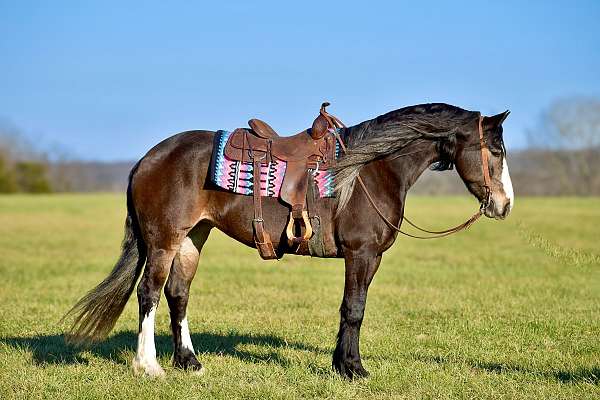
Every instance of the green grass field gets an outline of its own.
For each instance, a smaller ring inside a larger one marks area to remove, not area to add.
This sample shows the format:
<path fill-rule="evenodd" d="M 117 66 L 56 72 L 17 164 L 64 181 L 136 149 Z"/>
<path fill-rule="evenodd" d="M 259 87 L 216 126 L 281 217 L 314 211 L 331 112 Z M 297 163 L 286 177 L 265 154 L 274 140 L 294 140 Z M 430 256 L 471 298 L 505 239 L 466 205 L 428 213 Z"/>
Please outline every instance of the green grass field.
<path fill-rule="evenodd" d="M 171 343 L 166 303 L 163 298 L 157 317 L 157 350 L 168 377 L 162 381 L 134 377 L 130 369 L 136 343 L 137 303 L 134 295 L 109 339 L 91 349 L 79 350 L 64 345 L 59 319 L 79 297 L 105 277 L 118 256 L 124 220 L 124 197 L 117 195 L 0 196 L 0 399 L 27 398 L 135 399 L 250 398 L 351 398 L 366 399 L 399 398 L 415 399 L 434 398 L 532 398 L 543 399 L 600 398 L 600 199 L 517 199 L 516 209 L 506 222 L 483 220 L 466 232 L 437 241 L 419 241 L 401 237 L 387 253 L 371 287 L 361 339 L 363 362 L 372 375 L 369 379 L 349 382 L 338 377 L 330 368 L 343 286 L 343 261 L 288 256 L 280 262 L 262 262 L 255 252 L 214 231 L 204 251 L 192 290 L 188 312 L 194 344 L 208 372 L 200 378 L 170 367 Z M 461 222 L 477 207 L 472 198 L 412 198 L 408 201 L 407 214 L 424 226 L 443 227 Z"/>

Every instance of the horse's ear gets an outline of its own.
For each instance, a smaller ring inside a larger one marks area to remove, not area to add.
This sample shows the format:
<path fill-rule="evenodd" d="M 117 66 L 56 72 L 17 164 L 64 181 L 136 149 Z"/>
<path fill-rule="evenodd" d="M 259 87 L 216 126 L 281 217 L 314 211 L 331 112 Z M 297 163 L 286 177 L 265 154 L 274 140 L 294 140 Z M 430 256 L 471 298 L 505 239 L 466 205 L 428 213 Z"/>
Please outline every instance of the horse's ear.
<path fill-rule="evenodd" d="M 492 128 L 500 126 L 508 116 L 510 113 L 509 109 L 504 112 L 490 117 L 484 117 L 484 118 L 483 122 L 486 127 L 488 127 Z"/>

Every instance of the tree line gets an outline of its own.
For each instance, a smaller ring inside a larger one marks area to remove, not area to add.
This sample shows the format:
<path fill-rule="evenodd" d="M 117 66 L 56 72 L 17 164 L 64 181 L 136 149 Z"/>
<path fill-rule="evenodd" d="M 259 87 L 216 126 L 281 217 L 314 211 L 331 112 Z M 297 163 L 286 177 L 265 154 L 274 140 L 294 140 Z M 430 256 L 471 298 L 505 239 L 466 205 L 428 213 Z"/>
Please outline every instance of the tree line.
<path fill-rule="evenodd" d="M 600 99 L 581 97 L 556 100 L 543 113 L 527 132 L 527 148 L 516 151 L 509 150 L 509 165 L 515 191 L 518 195 L 589 196 L 600 196 L 600 118 Z M 0 193 L 26 192 L 31 193 L 66 192 L 122 191 L 126 188 L 128 173 L 135 161 L 109 163 L 68 160 L 36 150 L 17 129 L 0 126 Z M 436 172 L 428 171 L 417 183 L 412 193 L 438 195 L 446 194 L 465 194 L 464 184 L 454 172 Z"/>

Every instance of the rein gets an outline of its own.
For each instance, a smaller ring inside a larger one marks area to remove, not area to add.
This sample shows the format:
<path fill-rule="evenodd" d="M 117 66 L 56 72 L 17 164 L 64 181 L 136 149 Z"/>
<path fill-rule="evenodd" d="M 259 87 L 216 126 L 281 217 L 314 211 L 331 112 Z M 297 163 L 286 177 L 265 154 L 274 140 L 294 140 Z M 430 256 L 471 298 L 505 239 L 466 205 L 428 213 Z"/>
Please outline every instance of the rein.
<path fill-rule="evenodd" d="M 484 212 L 485 208 L 489 205 L 491 194 L 491 179 L 489 173 L 489 159 L 486 151 L 487 147 L 483 135 L 483 118 L 480 114 L 478 121 L 478 126 L 479 140 L 482 163 L 482 169 L 484 181 L 484 188 L 486 192 L 484 199 L 480 203 L 479 210 L 463 223 L 447 229 L 439 231 L 429 230 L 419 227 L 403 215 L 398 226 L 394 224 L 383 214 L 370 193 L 359 174 L 356 178 L 373 208 L 386 224 L 393 230 L 403 235 L 417 239 L 432 239 L 444 237 L 459 232 L 468 228 L 478 220 Z M 320 112 L 327 120 L 330 125 L 337 129 L 333 129 L 333 133 L 345 153 L 347 153 L 347 148 L 344 143 L 337 130 L 343 128 L 348 128 L 338 118 L 328 113 L 325 108 L 330 103 L 323 103 Z M 400 229 L 402 220 L 405 220 L 409 225 L 422 232 L 431 234 L 433 236 L 420 236 L 411 234 Z"/>

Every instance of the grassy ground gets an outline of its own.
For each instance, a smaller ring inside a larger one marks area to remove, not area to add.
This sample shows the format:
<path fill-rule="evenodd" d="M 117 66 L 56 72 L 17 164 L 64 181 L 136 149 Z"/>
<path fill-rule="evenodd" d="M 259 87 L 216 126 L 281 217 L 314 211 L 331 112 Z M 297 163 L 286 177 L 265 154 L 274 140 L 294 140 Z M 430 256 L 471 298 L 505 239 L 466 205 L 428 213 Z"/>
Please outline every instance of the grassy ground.
<path fill-rule="evenodd" d="M 123 197 L 115 195 L 0 196 L 0 398 L 77 398 L 88 399 L 135 398 L 404 398 L 411 399 L 434 398 L 600 398 L 600 265 L 597 248 L 600 237 L 600 199 L 518 199 L 514 213 L 506 222 L 482 221 L 465 233 L 432 242 L 400 238 L 386 254 L 370 291 L 361 340 L 363 358 L 372 378 L 354 382 L 344 381 L 331 372 L 330 367 L 343 284 L 343 263 L 339 260 L 321 260 L 288 256 L 280 262 L 261 262 L 257 254 L 215 231 L 208 241 L 193 288 L 188 313 L 195 346 L 208 372 L 201 378 L 170 368 L 171 348 L 167 308 L 164 299 L 157 315 L 157 345 L 160 361 L 168 373 L 165 381 L 132 377 L 130 366 L 136 340 L 137 302 L 132 298 L 112 335 L 104 342 L 86 351 L 65 347 L 57 320 L 80 296 L 106 276 L 118 254 L 124 216 Z M 462 221 L 477 205 L 469 198 L 411 198 L 407 213 L 425 226 L 442 227 Z"/>

